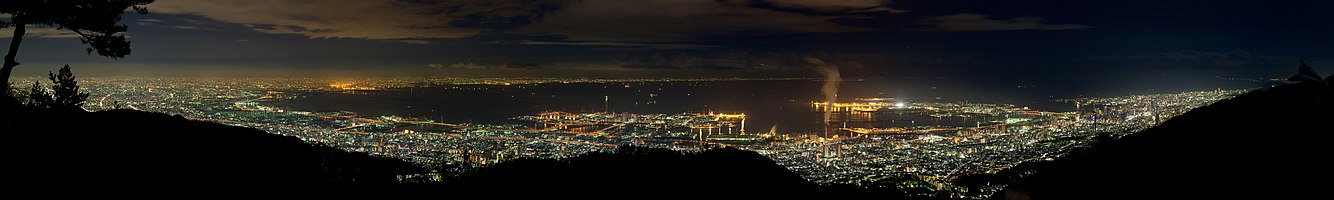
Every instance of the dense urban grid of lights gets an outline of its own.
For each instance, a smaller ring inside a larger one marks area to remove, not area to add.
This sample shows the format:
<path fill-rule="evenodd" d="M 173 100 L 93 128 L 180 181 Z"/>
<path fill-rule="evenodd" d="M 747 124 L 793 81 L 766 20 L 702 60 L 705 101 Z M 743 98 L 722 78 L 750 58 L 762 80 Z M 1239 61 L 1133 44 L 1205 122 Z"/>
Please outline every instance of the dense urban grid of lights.
<path fill-rule="evenodd" d="M 330 80 L 320 79 L 245 79 L 94 77 L 81 80 L 91 94 L 85 108 L 90 110 L 131 109 L 182 115 L 188 118 L 254 128 L 354 151 L 399 158 L 425 166 L 447 165 L 477 167 L 518 158 L 562 158 L 595 151 L 609 151 L 620 145 L 632 145 L 690 151 L 719 146 L 729 146 L 756 151 L 814 182 L 860 184 L 889 177 L 911 176 L 927 183 L 899 185 L 903 188 L 924 187 L 940 191 L 966 190 L 950 184 L 949 180 L 962 175 L 998 172 L 1024 162 L 1057 158 L 1073 148 L 1087 143 L 1097 133 L 1107 133 L 1117 136 L 1137 132 L 1192 109 L 1240 94 L 1246 90 L 1224 90 L 1059 100 L 1077 105 L 1077 110 L 1068 112 L 1041 111 L 1013 105 L 974 103 L 908 102 L 885 97 L 859 98 L 846 102 L 810 102 L 811 110 L 839 112 L 837 123 L 830 123 L 823 133 L 784 133 L 773 127 L 746 127 L 746 113 L 687 113 L 665 114 L 591 112 L 580 113 L 546 112 L 512 118 L 532 124 L 492 124 L 448 123 L 430 119 L 396 116 L 362 116 L 349 111 L 326 112 L 304 111 L 270 105 L 265 102 L 301 98 L 301 93 L 344 92 L 445 85 L 481 84 L 514 87 L 535 84 L 562 83 L 597 83 L 748 80 L 744 79 L 576 79 L 399 78 Z M 900 126 L 880 127 L 857 125 L 878 118 L 909 121 Z M 995 185 L 978 194 L 992 194 L 1005 186 Z"/>

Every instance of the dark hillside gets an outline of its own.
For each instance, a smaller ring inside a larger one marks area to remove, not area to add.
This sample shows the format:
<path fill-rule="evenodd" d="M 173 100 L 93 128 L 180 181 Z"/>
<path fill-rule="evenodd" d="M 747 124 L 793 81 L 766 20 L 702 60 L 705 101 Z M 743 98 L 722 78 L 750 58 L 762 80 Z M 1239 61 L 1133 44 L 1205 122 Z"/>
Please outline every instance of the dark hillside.
<path fill-rule="evenodd" d="M 397 183 L 397 175 L 415 173 L 419 171 L 415 166 L 397 159 L 371 156 L 305 142 L 297 138 L 266 133 L 260 130 L 185 119 L 175 116 L 137 111 L 117 110 L 98 112 L 49 112 L 27 113 L 17 120 L 17 127 L 4 131 L 5 139 L 4 151 L 10 161 L 7 167 L 13 176 L 5 179 L 12 183 L 56 184 L 61 183 L 96 184 L 114 184 L 125 183 L 181 186 L 226 184 L 271 185 L 302 183 Z"/>
<path fill-rule="evenodd" d="M 1239 198 L 1282 199 L 1322 196 L 1333 176 L 1326 172 L 1331 151 L 1329 142 L 1334 136 L 1334 117 L 1334 94 L 1318 82 L 1303 82 L 1255 91 L 1190 111 L 1153 128 L 1115 140 L 1096 144 L 1091 149 L 1048 163 L 1036 163 L 1020 167 L 1032 168 L 1038 173 L 1009 187 L 1008 191 L 992 196 L 996 198 L 1023 199 L 1235 199 Z"/>
<path fill-rule="evenodd" d="M 621 191 L 646 191 L 651 190 L 674 191 L 754 191 L 758 189 L 765 191 L 810 192 L 817 190 L 816 185 L 807 181 L 771 160 L 757 153 L 733 148 L 721 148 L 695 153 L 683 153 L 666 149 L 623 146 L 615 152 L 596 152 L 565 159 L 522 159 L 505 162 L 485 168 L 446 183 L 452 185 L 481 188 L 517 188 L 547 190 L 587 189 Z"/>

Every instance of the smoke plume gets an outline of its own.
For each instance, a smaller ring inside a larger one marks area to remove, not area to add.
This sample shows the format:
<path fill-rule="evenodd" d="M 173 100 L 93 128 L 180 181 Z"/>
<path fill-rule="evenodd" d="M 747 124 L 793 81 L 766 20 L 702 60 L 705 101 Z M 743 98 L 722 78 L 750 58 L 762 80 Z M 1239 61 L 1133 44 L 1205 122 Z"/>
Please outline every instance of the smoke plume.
<path fill-rule="evenodd" d="M 831 105 L 836 101 L 839 84 L 841 80 L 841 76 L 837 66 L 828 64 L 819 59 L 808 57 L 807 56 L 806 61 L 816 66 L 815 70 L 826 78 L 821 89 L 821 91 L 825 97 L 827 105 Z M 824 122 L 828 124 L 833 110 L 826 107 L 824 115 Z"/>

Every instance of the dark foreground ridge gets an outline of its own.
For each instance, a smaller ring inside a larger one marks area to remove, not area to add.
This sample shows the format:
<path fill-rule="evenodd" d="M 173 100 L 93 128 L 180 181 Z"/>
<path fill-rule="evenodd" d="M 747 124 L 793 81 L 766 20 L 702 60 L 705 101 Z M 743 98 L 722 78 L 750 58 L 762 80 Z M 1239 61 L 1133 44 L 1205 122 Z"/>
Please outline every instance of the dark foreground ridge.
<path fill-rule="evenodd" d="M 461 176 L 448 179 L 438 184 L 454 190 L 473 191 L 511 190 L 526 191 L 604 191 L 616 193 L 631 192 L 686 192 L 702 194 L 761 194 L 765 195 L 819 193 L 874 193 L 878 199 L 906 199 L 904 192 L 891 188 L 866 188 L 850 185 L 821 185 L 810 182 L 759 153 L 728 147 L 711 149 L 699 152 L 680 152 L 667 149 L 622 146 L 613 152 L 595 152 L 563 159 L 538 159 L 524 158 L 504 162 L 474 171 Z"/>
<path fill-rule="evenodd" d="M 6 137 L 5 154 L 9 157 L 7 182 L 25 184 L 32 187 L 46 187 L 50 184 L 87 184 L 99 187 L 128 187 L 140 184 L 179 187 L 226 184 L 263 185 L 293 185 L 303 183 L 396 183 L 397 175 L 416 173 L 420 170 L 412 164 L 396 159 L 372 156 L 305 142 L 297 138 L 266 133 L 260 130 L 192 120 L 164 114 L 125 110 L 96 112 L 39 112 L 26 114 L 17 120 L 17 127 L 3 133 Z"/>
<path fill-rule="evenodd" d="M 57 184 L 106 184 L 111 187 L 145 184 L 189 187 L 200 185 L 298 185 L 309 183 L 399 183 L 400 175 L 423 174 L 424 170 L 401 160 L 351 152 L 304 141 L 294 137 L 271 134 L 260 130 L 192 120 L 165 114 L 126 110 L 97 112 L 28 112 L 16 121 L 17 127 L 5 130 L 9 144 L 3 147 L 14 163 L 8 168 L 15 171 L 10 183 Z M 684 153 L 666 149 L 624 146 L 613 152 L 596 152 L 563 159 L 518 159 L 479 169 L 435 183 L 402 185 L 398 188 L 416 192 L 447 191 L 549 190 L 586 189 L 633 191 L 694 190 L 716 191 L 761 189 L 795 192 L 831 191 L 862 191 L 849 187 L 817 186 L 758 153 L 732 148 L 718 148 L 696 153 Z"/>
<path fill-rule="evenodd" d="M 993 199 L 1299 199 L 1322 196 L 1333 177 L 1328 172 L 1327 160 L 1334 122 L 1334 94 L 1320 82 L 1304 82 L 1255 91 L 1190 111 L 1153 128 L 1115 140 L 1096 143 L 1091 148 L 1053 162 L 1025 164 L 1015 168 L 1034 170 L 1035 174 L 1012 185 L 1004 192 L 993 195 Z"/>
<path fill-rule="evenodd" d="M 768 158 L 755 152 L 730 148 L 717 148 L 696 153 L 684 153 L 667 149 L 623 146 L 612 152 L 595 152 L 564 159 L 519 159 L 500 163 L 452 180 L 447 180 L 444 184 L 474 188 L 517 188 L 547 190 L 579 190 L 588 189 L 622 191 L 640 191 L 670 189 L 717 191 L 731 190 L 742 191 L 757 189 L 784 191 L 816 191 L 817 185 L 807 181 Z"/>

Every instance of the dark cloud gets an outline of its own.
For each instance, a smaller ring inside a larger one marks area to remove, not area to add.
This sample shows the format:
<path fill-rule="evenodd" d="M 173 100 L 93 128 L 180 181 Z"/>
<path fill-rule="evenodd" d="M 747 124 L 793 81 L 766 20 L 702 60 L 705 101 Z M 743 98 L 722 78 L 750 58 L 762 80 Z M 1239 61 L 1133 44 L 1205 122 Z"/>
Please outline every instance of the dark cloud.
<path fill-rule="evenodd" d="M 885 0 L 735 0 L 733 1 L 723 1 L 744 4 L 752 7 L 763 8 L 778 10 L 789 12 L 795 12 L 819 15 L 843 15 L 854 14 L 885 13 L 894 14 L 907 12 L 907 10 L 893 8 L 888 5 L 889 1 Z"/>
<path fill-rule="evenodd" d="M 625 65 L 621 66 L 621 68 L 628 69 L 682 69 L 679 67 L 667 65 L 663 65 L 643 64 L 631 64 L 629 65 Z"/>
<path fill-rule="evenodd" d="M 1075 60 L 1079 63 L 1101 63 L 1140 66 L 1156 66 L 1169 65 L 1178 68 L 1183 67 L 1206 68 L 1230 68 L 1253 67 L 1285 66 L 1303 58 L 1284 56 L 1261 55 L 1244 50 L 1237 49 L 1230 51 L 1203 51 L 1195 50 L 1170 52 L 1155 54 L 1127 56 L 1110 56 Z M 1306 59 L 1323 60 L 1329 58 L 1304 58 Z"/>
<path fill-rule="evenodd" d="M 144 19 L 138 19 L 136 23 L 143 26 L 154 25 L 163 22 L 161 19 L 157 19 L 148 18 Z"/>
<path fill-rule="evenodd" d="M 971 13 L 964 13 L 951 15 L 928 17 L 922 20 L 923 24 L 929 26 L 930 30 L 953 31 L 997 31 L 1020 30 L 1072 30 L 1093 28 L 1092 26 L 1077 24 L 1054 24 L 1046 23 L 1044 19 L 1035 17 L 1020 17 L 1005 19 L 998 19 L 990 18 L 986 15 Z"/>
<path fill-rule="evenodd" d="M 533 45 L 557 45 L 580 46 L 610 47 L 615 48 L 638 48 L 661 49 L 695 49 L 717 47 L 716 45 L 682 44 L 684 43 L 644 43 L 622 42 L 558 42 L 536 41 L 519 41 L 517 42 L 496 42 L 499 43 Z"/>
<path fill-rule="evenodd" d="M 356 38 L 398 41 L 413 44 L 436 44 L 432 39 L 478 37 L 489 33 L 525 36 L 551 36 L 547 39 L 519 42 L 528 45 L 598 46 L 609 48 L 686 49 L 719 47 L 717 45 L 693 43 L 696 39 L 722 35 L 805 33 L 835 33 L 885 31 L 883 24 L 892 21 L 896 29 L 906 26 L 899 23 L 906 19 L 922 18 L 917 22 L 931 30 L 956 31 L 1029 30 L 1066 30 L 1092 28 L 1088 25 L 1045 23 L 1043 18 L 1025 17 L 998 19 L 971 13 L 931 16 L 901 15 L 911 9 L 894 8 L 888 0 L 563 0 L 417 1 L 387 0 L 331 0 L 312 7 L 308 0 L 227 0 L 205 1 L 164 0 L 151 6 L 158 13 L 195 15 L 221 22 L 238 24 L 258 32 L 273 34 L 294 34 L 314 38 Z M 149 24 L 160 23 L 151 20 L 139 22 Z"/>
<path fill-rule="evenodd" d="M 461 62 L 459 63 L 452 64 L 448 67 L 458 69 L 485 69 L 492 68 L 490 67 L 469 62 L 465 63 Z"/>
<path fill-rule="evenodd" d="M 24 45 L 24 65 L 113 62 L 169 66 L 288 66 L 294 68 L 370 68 L 394 70 L 431 70 L 493 75 L 597 72 L 616 73 L 711 75 L 778 73 L 813 75 L 806 57 L 819 58 L 852 76 L 897 75 L 928 71 L 947 73 L 989 73 L 1008 70 L 1018 75 L 1040 70 L 1079 69 L 1169 68 L 1216 69 L 1280 66 L 1286 74 L 1295 59 L 1306 59 L 1315 66 L 1331 66 L 1327 48 L 1334 45 L 1323 33 L 1331 32 L 1328 12 L 1317 12 L 1329 2 L 1275 3 L 1254 0 L 1194 2 L 1133 0 L 1127 1 L 1059 1 L 893 0 L 378 0 L 216 0 L 210 1 L 160 0 L 151 6 L 153 15 L 126 14 L 138 54 L 124 60 L 103 61 L 100 57 L 68 56 L 67 52 L 83 50 L 74 40 L 45 38 L 74 37 L 71 32 L 32 28 Z M 49 70 L 22 67 L 42 76 Z"/>
<path fill-rule="evenodd" d="M 677 42 L 711 35 L 743 33 L 822 32 L 845 32 L 868 31 L 866 28 L 842 25 L 834 21 L 838 17 L 824 16 L 816 16 L 748 6 L 741 1 L 691 0 L 645 0 L 635 1 L 613 0 L 587 0 L 567 2 L 558 9 L 519 29 L 522 32 L 560 35 L 571 41 L 632 42 Z M 833 6 L 828 4 L 812 3 L 791 5 L 821 6 Z"/>
<path fill-rule="evenodd" d="M 834 1 L 812 0 L 779 0 L 757 1 L 725 0 L 516 0 L 470 1 L 331 0 L 312 7 L 308 0 L 226 0 L 204 1 L 165 0 L 152 5 L 154 11 L 159 13 L 196 15 L 217 21 L 240 24 L 260 32 L 275 34 L 296 34 L 316 38 L 355 38 L 400 40 L 404 39 L 459 38 L 476 36 L 488 31 L 503 32 L 513 28 L 522 33 L 559 35 L 571 41 L 592 42 L 655 42 L 676 41 L 716 34 L 726 34 L 742 32 L 834 32 L 863 31 L 867 29 L 837 24 L 830 16 L 815 16 L 778 10 L 752 7 L 746 5 L 760 3 L 777 7 L 825 12 L 893 12 L 879 0 L 848 0 Z"/>
<path fill-rule="evenodd" d="M 408 39 L 439 38 L 458 38 L 475 36 L 484 31 L 480 29 L 452 27 L 448 25 L 459 15 L 473 14 L 474 10 L 460 10 L 454 13 L 443 13 L 435 12 L 455 5 L 447 2 L 377 0 L 332 0 L 315 3 L 308 0 L 213 0 L 209 1 L 163 0 L 153 3 L 150 7 L 154 13 L 197 15 L 217 21 L 244 25 L 255 31 L 272 34 L 295 34 L 316 38 Z"/>
<path fill-rule="evenodd" d="M 533 70 L 542 69 L 541 65 L 537 63 L 533 63 L 513 62 L 500 65 L 496 65 L 480 64 L 472 62 L 462 62 L 449 65 L 448 64 L 448 68 L 459 69 L 492 69 L 515 70 Z M 442 69 L 446 67 L 444 64 L 431 63 L 426 66 L 435 69 Z"/>
<path fill-rule="evenodd" d="M 536 63 L 508 63 L 501 66 L 501 69 L 512 70 L 531 70 L 542 69 L 541 65 L 540 65 Z"/>
<path fill-rule="evenodd" d="M 729 53 L 693 54 L 630 54 L 618 55 L 599 60 L 592 60 L 575 63 L 558 63 L 557 66 L 564 67 L 587 69 L 663 70 L 734 70 L 757 71 L 790 71 L 798 73 L 806 73 L 813 67 L 805 58 L 817 58 L 850 72 L 865 76 L 898 74 L 899 75 L 936 70 L 976 68 L 988 64 L 987 61 L 967 56 L 949 57 L 918 57 L 871 54 L 826 53 L 812 52 L 760 53 L 730 52 Z M 608 68 L 602 66 L 614 66 Z"/>
<path fill-rule="evenodd" d="M 683 67 L 677 66 L 658 64 L 631 64 L 621 66 L 621 68 L 626 69 L 661 69 L 670 70 L 689 69 L 712 70 L 740 70 L 751 69 L 744 66 L 737 66 L 715 65 L 692 65 Z"/>
<path fill-rule="evenodd" d="M 397 40 L 395 41 L 405 43 L 412 44 L 434 44 L 435 42 L 427 40 Z"/>
<path fill-rule="evenodd" d="M 53 27 L 33 26 L 30 25 L 26 27 L 27 31 L 25 37 L 40 38 L 77 38 L 80 36 L 72 31 L 64 30 L 59 30 Z M 12 34 L 0 34 L 0 38 L 9 38 L 13 36 Z"/>
<path fill-rule="evenodd" d="M 693 69 L 715 70 L 739 70 L 750 69 L 749 67 L 745 66 L 737 66 L 717 65 L 695 65 L 689 67 Z"/>

